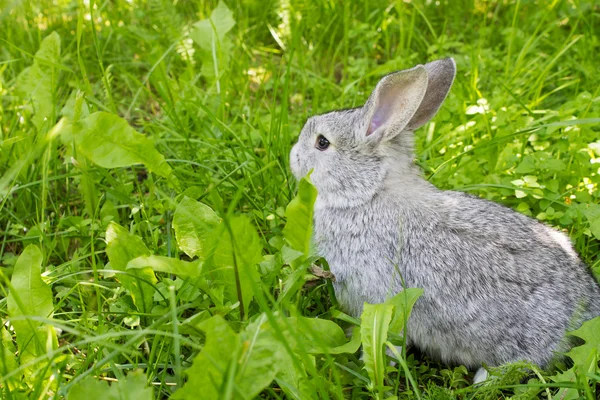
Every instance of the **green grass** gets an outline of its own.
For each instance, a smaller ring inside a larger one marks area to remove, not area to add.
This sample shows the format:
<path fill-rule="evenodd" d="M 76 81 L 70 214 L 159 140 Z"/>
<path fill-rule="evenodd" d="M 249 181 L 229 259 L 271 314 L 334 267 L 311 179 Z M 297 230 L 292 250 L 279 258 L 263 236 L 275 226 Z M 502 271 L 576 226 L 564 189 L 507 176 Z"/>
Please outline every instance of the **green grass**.
<path fill-rule="evenodd" d="M 418 163 L 437 187 L 470 192 L 506 205 L 567 232 L 596 276 L 600 275 L 600 7 L 593 1 L 398 1 L 225 1 L 232 14 L 221 6 L 209 22 L 215 1 L 0 1 L 0 307 L 2 339 L 0 397 L 8 399 L 41 398 L 107 398 L 108 382 L 114 398 L 167 398 L 178 389 L 180 398 L 242 398 L 256 395 L 262 398 L 410 398 L 451 399 L 484 398 L 596 398 L 600 376 L 597 361 L 600 339 L 592 325 L 578 334 L 589 342 L 574 357 L 573 369 L 530 372 L 524 364 L 496 368 L 490 386 L 470 387 L 471 372 L 460 366 L 443 366 L 410 349 L 394 367 L 370 354 L 360 360 L 358 329 L 349 345 L 343 331 L 357 322 L 335 310 L 331 284 L 309 273 L 314 260 L 306 246 L 313 195 L 307 184 L 288 208 L 298 189 L 288 169 L 288 153 L 308 115 L 362 104 L 382 74 L 452 55 L 459 70 L 449 97 L 434 120 L 416 132 Z M 362 343 L 402 340 L 387 325 L 362 315 Z M 370 311 L 396 318 L 406 306 L 376 305 Z"/>

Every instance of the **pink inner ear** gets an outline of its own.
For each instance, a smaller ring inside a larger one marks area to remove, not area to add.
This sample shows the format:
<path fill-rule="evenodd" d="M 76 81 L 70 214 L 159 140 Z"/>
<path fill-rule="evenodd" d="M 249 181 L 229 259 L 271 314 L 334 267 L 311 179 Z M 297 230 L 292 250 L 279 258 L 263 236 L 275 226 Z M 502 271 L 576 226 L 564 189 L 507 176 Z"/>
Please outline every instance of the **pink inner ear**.
<path fill-rule="evenodd" d="M 379 104 L 377 104 L 376 108 L 371 120 L 370 125 L 367 132 L 367 136 L 371 135 L 374 132 L 383 125 L 384 125 L 389 118 L 392 112 L 393 102 L 390 101 L 389 102 L 384 93 L 381 98 Z"/>
<path fill-rule="evenodd" d="M 382 125 L 381 121 L 380 121 L 374 117 L 373 118 L 370 123 L 370 125 L 367 132 L 367 136 L 371 135 L 374 131 Z"/>

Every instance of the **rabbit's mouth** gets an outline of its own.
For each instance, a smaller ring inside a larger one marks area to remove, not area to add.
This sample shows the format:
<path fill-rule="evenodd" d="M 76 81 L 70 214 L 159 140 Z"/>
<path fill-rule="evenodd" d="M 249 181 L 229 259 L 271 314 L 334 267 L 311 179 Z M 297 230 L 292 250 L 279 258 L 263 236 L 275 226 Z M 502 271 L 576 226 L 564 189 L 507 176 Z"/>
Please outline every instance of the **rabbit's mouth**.
<path fill-rule="evenodd" d="M 290 153 L 290 168 L 292 172 L 292 173 L 297 180 L 299 180 L 303 177 L 301 165 L 300 167 L 300 158 L 298 152 L 298 144 L 297 144 L 292 147 L 292 149 Z"/>

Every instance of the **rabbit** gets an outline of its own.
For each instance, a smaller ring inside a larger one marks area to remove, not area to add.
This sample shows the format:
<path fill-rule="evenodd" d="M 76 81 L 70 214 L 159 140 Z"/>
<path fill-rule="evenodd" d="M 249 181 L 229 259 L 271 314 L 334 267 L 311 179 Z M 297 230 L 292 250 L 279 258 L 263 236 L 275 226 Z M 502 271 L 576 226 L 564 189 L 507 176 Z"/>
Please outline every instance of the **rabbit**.
<path fill-rule="evenodd" d="M 290 167 L 297 180 L 308 174 L 318 192 L 314 207 L 313 240 L 318 254 L 326 259 L 335 278 L 335 295 L 343 310 L 358 318 L 364 303 L 380 303 L 408 287 L 424 288 L 424 293 L 417 301 L 407 324 L 407 343 L 446 364 L 462 364 L 477 371 L 475 381 L 482 381 L 488 375 L 481 365 L 496 366 L 510 362 L 525 361 L 547 368 L 557 354 L 569 350 L 565 333 L 600 314 L 600 288 L 573 248 L 567 236 L 533 219 L 498 204 L 464 193 L 440 190 L 424 179 L 414 162 L 413 131 L 422 126 L 436 114 L 452 86 L 456 73 L 456 64 L 451 57 L 390 74 L 382 78 L 362 107 L 331 112 L 308 118 L 290 154 Z"/>

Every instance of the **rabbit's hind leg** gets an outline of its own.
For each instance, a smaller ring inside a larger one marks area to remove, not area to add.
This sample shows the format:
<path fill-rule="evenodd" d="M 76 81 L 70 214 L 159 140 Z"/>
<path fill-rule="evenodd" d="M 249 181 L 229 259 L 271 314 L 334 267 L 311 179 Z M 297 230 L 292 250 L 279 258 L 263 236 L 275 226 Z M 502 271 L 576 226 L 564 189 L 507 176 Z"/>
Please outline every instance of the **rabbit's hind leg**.
<path fill-rule="evenodd" d="M 482 367 L 480 367 L 476 372 L 473 379 L 473 384 L 475 385 L 483 382 L 487 380 L 488 378 L 488 373 L 486 369 Z"/>

